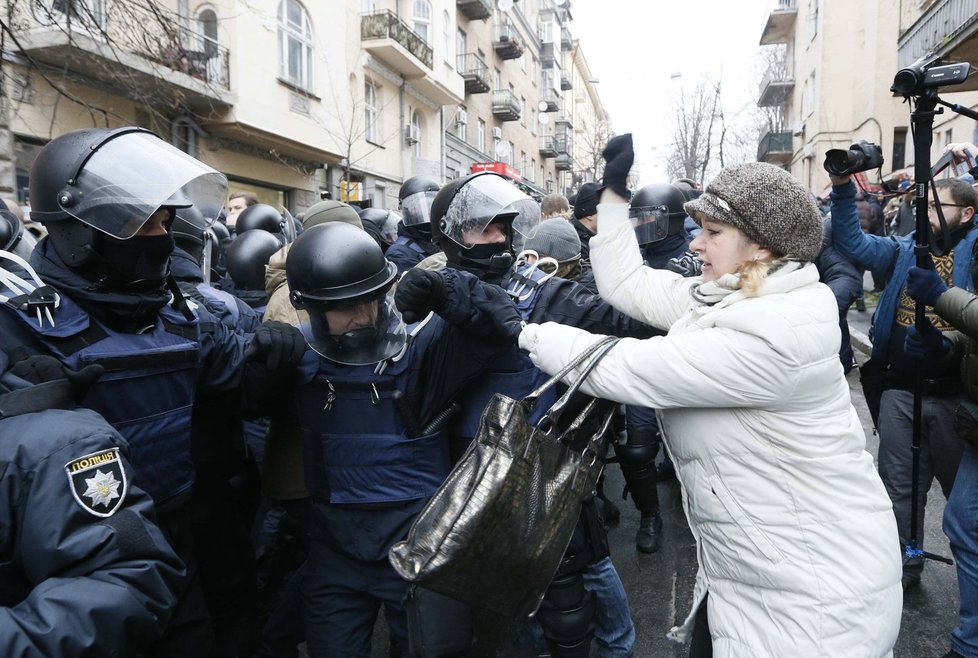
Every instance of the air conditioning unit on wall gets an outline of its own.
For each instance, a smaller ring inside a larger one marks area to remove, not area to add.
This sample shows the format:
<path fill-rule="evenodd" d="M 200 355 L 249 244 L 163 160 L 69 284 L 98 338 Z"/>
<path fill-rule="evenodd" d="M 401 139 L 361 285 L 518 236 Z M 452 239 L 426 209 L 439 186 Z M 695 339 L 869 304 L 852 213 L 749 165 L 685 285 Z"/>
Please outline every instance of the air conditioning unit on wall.
<path fill-rule="evenodd" d="M 459 125 L 466 125 L 468 121 L 467 111 L 462 109 L 458 109 L 456 116 L 456 123 Z"/>
<path fill-rule="evenodd" d="M 502 139 L 502 131 L 501 127 L 493 127 L 492 130 L 492 138 L 496 140 Z"/>

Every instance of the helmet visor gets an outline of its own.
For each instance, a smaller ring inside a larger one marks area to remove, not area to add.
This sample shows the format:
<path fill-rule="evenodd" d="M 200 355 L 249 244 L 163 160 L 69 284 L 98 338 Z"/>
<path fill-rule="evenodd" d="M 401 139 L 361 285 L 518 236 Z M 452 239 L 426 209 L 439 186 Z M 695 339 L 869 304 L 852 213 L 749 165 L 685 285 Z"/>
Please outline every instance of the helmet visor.
<path fill-rule="evenodd" d="M 450 204 L 443 221 L 442 231 L 444 235 L 463 247 L 468 248 L 473 245 L 467 243 L 464 236 L 468 233 L 481 233 L 495 219 L 512 221 L 513 243 L 520 243 L 534 234 L 540 222 L 540 208 L 538 204 L 505 179 L 495 175 L 479 175 L 461 187 Z"/>
<path fill-rule="evenodd" d="M 415 226 L 428 224 L 430 219 L 430 211 L 433 200 L 437 194 L 437 190 L 426 190 L 405 197 L 401 202 L 400 208 L 403 220 L 404 226 Z"/>
<path fill-rule="evenodd" d="M 396 355 L 404 348 L 407 338 L 407 331 L 402 318 L 394 303 L 394 288 L 390 287 L 385 294 L 359 298 L 346 304 L 325 304 L 321 302 L 307 302 L 310 321 L 311 336 L 307 334 L 307 341 L 310 347 L 325 358 L 336 363 L 355 366 L 373 364 Z M 341 333 L 331 333 L 327 313 L 333 313 Z"/>
<path fill-rule="evenodd" d="M 165 206 L 180 208 L 195 207 L 200 213 L 200 219 L 185 218 L 194 223 L 203 223 L 199 228 L 206 228 L 218 215 L 226 197 L 228 181 L 224 175 L 152 135 L 131 133 L 107 141 L 92 154 L 79 173 L 74 185 L 69 186 L 70 198 L 58 198 L 62 210 L 88 225 L 114 238 L 125 239 L 132 237 L 156 210 Z"/>
<path fill-rule="evenodd" d="M 664 206 L 645 206 L 629 208 L 629 217 L 639 244 L 642 245 L 662 240 L 669 235 L 670 218 L 668 208 Z"/>

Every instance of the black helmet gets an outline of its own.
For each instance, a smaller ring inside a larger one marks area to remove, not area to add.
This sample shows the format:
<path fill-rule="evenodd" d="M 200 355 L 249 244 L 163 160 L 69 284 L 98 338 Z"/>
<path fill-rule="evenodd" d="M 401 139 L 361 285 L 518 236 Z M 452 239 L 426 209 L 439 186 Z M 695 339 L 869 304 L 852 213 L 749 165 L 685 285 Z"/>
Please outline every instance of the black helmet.
<path fill-rule="evenodd" d="M 360 218 L 365 230 L 371 229 L 386 244 L 391 244 L 397 237 L 397 227 L 402 218 L 395 212 L 389 209 L 371 208 L 366 208 L 359 211 Z"/>
<path fill-rule="evenodd" d="M 235 223 L 235 229 L 238 234 L 257 229 L 272 233 L 282 233 L 284 218 L 273 206 L 259 203 L 248 207 L 239 214 Z"/>
<path fill-rule="evenodd" d="M 432 203 L 430 220 L 432 241 L 445 252 L 448 262 L 458 268 L 472 271 L 482 276 L 503 276 L 512 265 L 514 247 L 519 247 L 525 239 L 532 236 L 540 222 L 540 206 L 501 175 L 490 172 L 479 172 L 452 181 L 440 190 Z M 505 222 L 507 226 L 507 244 L 473 244 L 466 242 L 466 235 L 479 234 L 492 222 Z"/>
<path fill-rule="evenodd" d="M 432 202 L 440 187 L 436 181 L 430 178 L 422 176 L 408 178 L 402 185 L 399 192 L 399 208 L 403 223 L 407 227 L 419 227 L 423 233 L 427 233 L 429 228 L 430 210 Z"/>
<path fill-rule="evenodd" d="M 397 277 L 397 268 L 386 259 L 379 245 L 366 232 L 349 224 L 332 222 L 315 226 L 303 232 L 290 247 L 286 263 L 286 274 L 290 290 L 290 299 L 295 308 L 306 310 L 309 314 L 311 335 L 306 338 L 313 349 L 326 358 L 339 363 L 357 365 L 375 363 L 400 353 L 406 342 L 406 332 L 400 316 L 393 304 L 392 289 Z M 373 319 L 372 325 L 331 334 L 326 313 L 330 311 L 351 311 L 370 303 L 376 303 L 376 314 L 370 306 L 367 312 Z"/>
<path fill-rule="evenodd" d="M 683 206 L 686 201 L 685 194 L 677 187 L 667 183 L 653 183 L 643 187 L 635 193 L 630 202 L 629 216 L 635 231 L 639 244 L 643 245 L 661 240 L 670 235 L 676 234 L 682 231 L 686 216 Z"/>
<path fill-rule="evenodd" d="M 200 213 L 195 207 L 177 210 L 170 229 L 177 247 L 188 253 L 199 264 L 206 275 L 217 266 L 220 256 L 220 248 L 219 235 L 223 233 L 230 243 L 230 237 L 225 226 L 220 222 L 215 222 L 207 228 L 199 228 Z M 210 277 L 205 275 L 205 282 L 209 281 Z"/>
<path fill-rule="evenodd" d="M 271 256 L 284 245 L 276 236 L 265 231 L 253 229 L 239 234 L 231 244 L 227 254 L 227 270 L 236 287 L 245 290 L 265 290 L 265 268 Z"/>
<path fill-rule="evenodd" d="M 4 201 L 0 198 L 0 249 L 12 252 L 20 241 L 24 231 L 23 223 L 9 209 Z"/>
<path fill-rule="evenodd" d="M 45 225 L 55 250 L 71 268 L 101 259 L 93 230 L 117 240 L 126 240 L 134 235 L 159 208 L 183 208 L 196 205 L 204 218 L 215 218 L 226 196 L 227 180 L 223 175 L 168 144 L 149 131 L 134 127 L 116 129 L 90 129 L 71 132 L 54 139 L 39 152 L 32 166 L 29 179 L 33 220 Z"/>

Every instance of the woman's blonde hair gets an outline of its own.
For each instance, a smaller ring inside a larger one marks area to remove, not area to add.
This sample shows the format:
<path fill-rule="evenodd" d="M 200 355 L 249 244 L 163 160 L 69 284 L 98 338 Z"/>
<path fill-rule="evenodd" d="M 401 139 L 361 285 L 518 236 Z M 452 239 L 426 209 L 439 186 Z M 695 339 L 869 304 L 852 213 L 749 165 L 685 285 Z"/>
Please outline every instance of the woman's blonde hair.
<path fill-rule="evenodd" d="M 750 297 L 754 297 L 758 295 L 761 286 L 764 279 L 767 275 L 776 257 L 772 255 L 765 258 L 760 258 L 756 257 L 741 264 L 737 271 L 740 281 L 740 289 L 744 291 L 745 296 Z M 740 237 L 743 245 L 749 245 L 754 242 L 742 231 Z"/>

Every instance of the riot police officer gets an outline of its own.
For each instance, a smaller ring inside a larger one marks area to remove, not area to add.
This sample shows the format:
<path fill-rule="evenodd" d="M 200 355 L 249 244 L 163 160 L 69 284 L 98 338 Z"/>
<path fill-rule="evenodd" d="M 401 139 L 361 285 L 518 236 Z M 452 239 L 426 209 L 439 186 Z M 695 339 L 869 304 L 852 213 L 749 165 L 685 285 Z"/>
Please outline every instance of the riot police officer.
<path fill-rule="evenodd" d="M 53 357 L 43 356 L 19 364 L 18 374 L 10 369 L 6 352 L 0 351 L 0 482 L 0 606 L 0 635 L 6 656 L 42 655 L 72 658 L 135 654 L 153 642 L 165 629 L 183 582 L 184 568 L 155 523 L 152 500 L 141 488 L 126 455 L 127 446 L 118 433 L 93 411 L 75 408 L 75 401 L 102 372 L 102 366 L 89 366 L 80 372 L 66 371 Z"/>
<path fill-rule="evenodd" d="M 448 444 L 440 417 L 466 382 L 484 371 L 504 347 L 481 339 L 479 327 L 455 328 L 436 316 L 410 328 L 411 337 L 393 303 L 393 286 L 399 274 L 373 239 L 363 231 L 343 223 L 327 223 L 305 231 L 292 245 L 285 265 L 292 304 L 308 313 L 309 323 L 301 328 L 309 346 L 292 393 L 284 390 L 282 400 L 293 399 L 293 414 L 302 434 L 306 485 L 312 498 L 308 514 L 309 555 L 303 571 L 307 645 L 311 656 L 337 658 L 370 656 L 370 637 L 379 607 L 383 605 L 395 650 L 403 652 L 408 642 L 404 600 L 408 589 L 386 558 L 391 545 L 405 537 L 414 519 L 450 470 Z M 503 312 L 508 304 L 511 319 L 520 320 L 502 294 Z"/>
<path fill-rule="evenodd" d="M 416 265 L 425 258 L 439 252 L 438 248 L 432 243 L 429 222 L 431 205 L 439 189 L 438 183 L 433 179 L 422 176 L 416 176 L 405 180 L 399 191 L 399 211 L 402 218 L 397 230 L 398 236 L 386 253 L 387 258 L 397 266 L 399 272 L 403 272 Z"/>
<path fill-rule="evenodd" d="M 251 339 L 228 330 L 202 307 L 188 304 L 171 273 L 168 261 L 175 245 L 170 231 L 176 210 L 194 205 L 205 219 L 216 217 L 226 194 L 226 177 L 139 128 L 79 130 L 60 136 L 40 150 L 30 172 L 32 214 L 49 232 L 31 254 L 30 265 L 45 285 L 20 296 L 2 292 L 10 301 L 0 308 L 0 343 L 15 362 L 36 354 L 50 354 L 73 370 L 90 363 L 101 363 L 108 372 L 84 397 L 81 405 L 99 412 L 129 442 L 132 467 L 157 506 L 165 535 L 193 572 L 194 561 L 187 521 L 187 505 L 194 477 L 190 438 L 191 412 L 197 392 L 242 390 L 249 398 L 276 382 L 300 356 L 305 347 L 296 331 L 288 326 L 262 325 Z M 158 654 L 199 655 L 206 653 L 210 632 L 198 588 L 188 588 L 162 641 L 154 649 Z"/>

